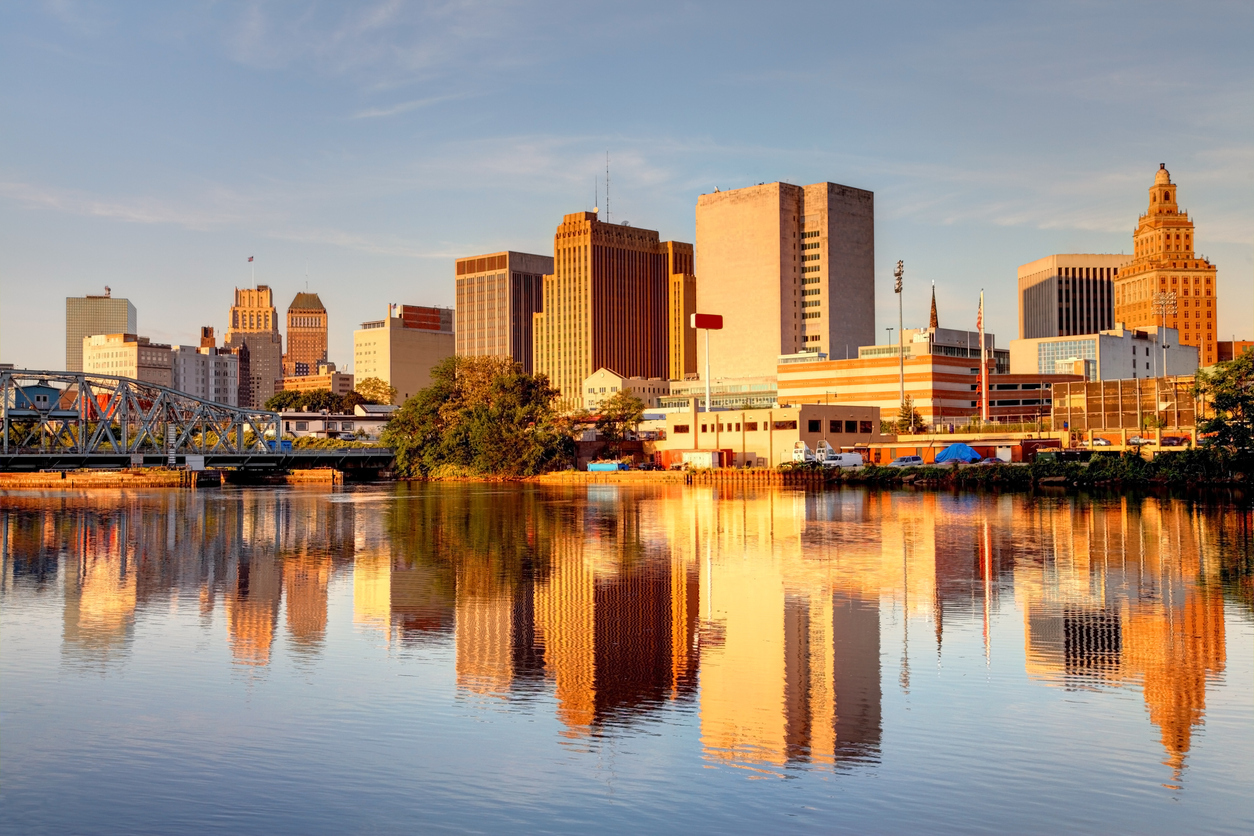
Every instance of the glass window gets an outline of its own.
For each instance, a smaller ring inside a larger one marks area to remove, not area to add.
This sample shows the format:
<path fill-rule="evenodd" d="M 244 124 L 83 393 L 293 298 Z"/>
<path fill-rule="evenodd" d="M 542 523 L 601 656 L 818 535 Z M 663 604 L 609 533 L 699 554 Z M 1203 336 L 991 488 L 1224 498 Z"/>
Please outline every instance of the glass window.
<path fill-rule="evenodd" d="M 304 421 L 296 421 L 295 426 L 297 431 L 308 431 L 308 422 Z"/>
<path fill-rule="evenodd" d="M 744 426 L 746 432 L 756 432 L 758 429 L 758 422 L 746 422 Z"/>
<path fill-rule="evenodd" d="M 814 433 L 821 432 L 821 420 L 811 419 L 807 421 L 808 432 Z"/>
<path fill-rule="evenodd" d="M 773 428 L 777 430 L 794 430 L 798 428 L 798 422 L 794 420 L 773 421 Z"/>
<path fill-rule="evenodd" d="M 673 430 L 673 432 L 677 434 L 686 434 L 690 432 L 690 426 L 686 424 L 675 424 Z"/>
<path fill-rule="evenodd" d="M 873 433 L 873 421 L 858 421 L 859 433 Z"/>

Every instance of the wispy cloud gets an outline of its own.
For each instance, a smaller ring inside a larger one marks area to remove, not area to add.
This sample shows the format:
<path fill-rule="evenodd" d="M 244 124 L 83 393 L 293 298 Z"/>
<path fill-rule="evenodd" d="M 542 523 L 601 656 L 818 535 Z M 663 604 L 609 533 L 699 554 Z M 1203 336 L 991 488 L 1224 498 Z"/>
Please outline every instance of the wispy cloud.
<path fill-rule="evenodd" d="M 373 108 L 362 111 L 353 115 L 353 119 L 359 119 L 389 117 L 449 101 L 467 98 L 467 94 L 455 94 L 417 99 L 397 104 L 389 107 Z"/>

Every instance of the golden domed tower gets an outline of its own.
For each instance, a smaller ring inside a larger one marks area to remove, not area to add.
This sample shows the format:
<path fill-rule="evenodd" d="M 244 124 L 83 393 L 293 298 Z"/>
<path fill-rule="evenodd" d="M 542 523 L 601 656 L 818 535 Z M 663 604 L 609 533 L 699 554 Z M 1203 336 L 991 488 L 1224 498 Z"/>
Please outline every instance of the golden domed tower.
<path fill-rule="evenodd" d="M 1217 315 L 1216 266 L 1194 254 L 1194 223 L 1178 208 L 1176 188 L 1164 163 L 1160 165 L 1149 193 L 1149 211 L 1140 217 L 1134 236 L 1134 259 L 1119 270 L 1114 286 L 1115 321 L 1131 328 L 1152 328 L 1163 322 L 1155 305 L 1155 295 L 1160 292 L 1175 294 L 1175 312 L 1168 306 L 1165 327 L 1178 329 L 1181 344 L 1199 347 L 1199 365 L 1211 365 L 1217 361 L 1216 325 Z"/>

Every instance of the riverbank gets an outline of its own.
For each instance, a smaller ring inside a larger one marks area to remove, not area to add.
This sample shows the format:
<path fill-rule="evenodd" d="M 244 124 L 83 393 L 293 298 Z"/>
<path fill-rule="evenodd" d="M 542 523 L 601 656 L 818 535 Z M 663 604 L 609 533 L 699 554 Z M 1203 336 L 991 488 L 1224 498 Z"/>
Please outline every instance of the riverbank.
<path fill-rule="evenodd" d="M 78 470 L 26 473 L 0 473 L 0 490 L 14 489 L 69 490 L 100 489 L 150 489 L 169 488 L 188 489 L 218 487 L 225 485 L 261 485 L 344 484 L 345 475 L 342 471 L 326 468 L 299 470 L 276 474 L 262 474 L 245 471 L 219 470 L 194 471 L 159 468 L 137 468 L 118 470 Z"/>

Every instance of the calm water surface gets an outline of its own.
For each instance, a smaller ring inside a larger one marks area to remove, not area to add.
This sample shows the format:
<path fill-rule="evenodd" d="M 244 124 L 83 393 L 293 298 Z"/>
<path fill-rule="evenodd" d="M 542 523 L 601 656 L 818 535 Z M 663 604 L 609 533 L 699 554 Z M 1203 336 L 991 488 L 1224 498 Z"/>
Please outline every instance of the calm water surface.
<path fill-rule="evenodd" d="M 0 494 L 0 831 L 16 833 L 298 832 L 302 833 L 523 832 L 1254 832 L 1254 521 L 1248 508 L 1171 499 L 951 495 L 939 493 L 661 488 L 407 485 L 368 488 Z"/>

